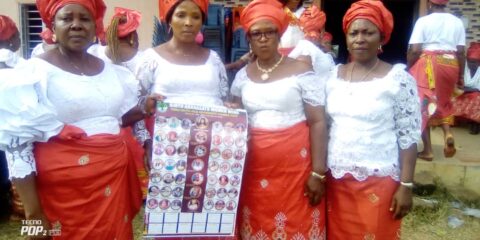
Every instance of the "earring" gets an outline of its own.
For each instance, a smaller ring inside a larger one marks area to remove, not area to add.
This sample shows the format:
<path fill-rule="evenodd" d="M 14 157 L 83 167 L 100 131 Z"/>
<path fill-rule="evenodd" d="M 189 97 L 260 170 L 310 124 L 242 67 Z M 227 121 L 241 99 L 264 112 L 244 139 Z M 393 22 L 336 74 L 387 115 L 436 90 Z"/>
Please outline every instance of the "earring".
<path fill-rule="evenodd" d="M 134 45 L 134 41 L 132 37 L 129 42 L 132 47 Z"/>
<path fill-rule="evenodd" d="M 52 42 L 55 43 L 57 42 L 57 39 L 56 34 L 53 34 L 52 37 Z"/>
<path fill-rule="evenodd" d="M 380 44 L 378 48 L 379 53 L 380 52 L 383 52 L 382 45 Z"/>
<path fill-rule="evenodd" d="M 97 42 L 97 38 L 98 37 L 94 36 L 92 42 L 95 43 Z"/>
<path fill-rule="evenodd" d="M 13 44 L 11 43 L 9 43 L 9 48 L 12 48 L 13 46 Z"/>

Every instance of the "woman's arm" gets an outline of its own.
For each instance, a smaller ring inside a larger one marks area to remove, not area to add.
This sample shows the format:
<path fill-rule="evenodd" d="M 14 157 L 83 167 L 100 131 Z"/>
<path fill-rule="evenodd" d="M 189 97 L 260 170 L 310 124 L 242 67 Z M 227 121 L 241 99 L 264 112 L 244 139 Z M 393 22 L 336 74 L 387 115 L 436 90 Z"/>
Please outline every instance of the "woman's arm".
<path fill-rule="evenodd" d="M 319 175 L 324 177 L 327 170 L 326 163 L 327 139 L 327 133 L 325 111 L 324 106 L 317 106 L 315 107 L 304 103 L 306 116 L 309 127 L 310 134 L 312 170 L 305 186 L 308 197 L 312 206 L 319 204 L 325 192 L 325 179 L 319 177 Z"/>
<path fill-rule="evenodd" d="M 399 154 L 401 171 L 400 178 L 401 183 L 394 195 L 393 198 L 390 209 L 393 213 L 393 217 L 396 219 L 400 219 L 407 215 L 410 210 L 412 206 L 413 200 L 413 195 L 412 191 L 413 185 L 412 186 L 417 156 L 417 144 L 412 144 L 409 148 L 405 149 L 401 149 Z"/>
<path fill-rule="evenodd" d="M 411 44 L 408 49 L 407 56 L 407 68 L 410 69 L 417 61 L 420 57 L 422 52 L 422 44 Z"/>

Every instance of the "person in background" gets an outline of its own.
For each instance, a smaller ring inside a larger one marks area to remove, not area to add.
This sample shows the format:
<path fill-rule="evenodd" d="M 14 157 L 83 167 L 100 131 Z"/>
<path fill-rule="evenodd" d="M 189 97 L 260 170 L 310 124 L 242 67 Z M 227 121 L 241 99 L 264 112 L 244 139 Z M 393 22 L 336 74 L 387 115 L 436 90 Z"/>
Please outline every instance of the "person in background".
<path fill-rule="evenodd" d="M 328 32 L 324 32 L 321 39 L 320 48 L 326 53 L 331 55 L 333 59 L 336 59 L 337 57 L 336 53 L 333 51 L 332 44 L 333 38 L 332 34 Z"/>
<path fill-rule="evenodd" d="M 241 21 L 256 59 L 238 72 L 231 88 L 233 103 L 226 105 L 230 107 L 238 107 L 242 105 L 247 110 L 250 136 L 242 186 L 242 191 L 239 204 L 239 232 L 241 239 L 251 239 L 265 237 L 276 239 L 325 239 L 325 203 L 324 199 L 326 163 L 326 145 L 327 141 L 326 120 L 324 108 L 324 84 L 321 77 L 315 74 L 310 64 L 279 54 L 278 49 L 280 38 L 288 26 L 289 18 L 283 10 L 281 3 L 276 0 L 254 0 L 248 4 L 241 14 Z"/>
<path fill-rule="evenodd" d="M 0 15 L 0 68 L 4 69 L 7 68 L 13 68 L 24 60 L 15 53 L 20 47 L 21 42 L 20 39 L 20 34 L 15 24 L 12 19 L 4 15 Z"/>
<path fill-rule="evenodd" d="M 453 157 L 456 152 L 454 138 L 450 129 L 450 125 L 454 122 L 453 110 L 451 98 L 456 86 L 463 89 L 464 80 L 465 52 L 465 29 L 461 20 L 445 10 L 448 0 L 429 0 L 428 3 L 429 14 L 420 18 L 416 22 L 409 41 L 409 49 L 407 55 L 407 59 L 409 71 L 416 80 L 421 101 L 422 107 L 422 131 L 423 151 L 418 153 L 418 158 L 432 162 L 434 156 L 430 136 L 430 126 L 441 126 L 444 134 L 444 156 L 448 158 Z"/>
<path fill-rule="evenodd" d="M 40 35 L 45 39 L 56 43 L 57 47 L 28 61 L 15 69 L 15 76 L 8 80 L 10 84 L 0 87 L 0 149 L 6 150 L 10 176 L 24 204 L 26 219 L 40 220 L 45 231 L 54 230 L 61 235 L 55 239 L 133 239 L 132 222 L 141 205 L 141 192 L 131 153 L 120 125 L 130 125 L 144 116 L 138 108 L 138 83 L 130 72 L 122 67 L 106 63 L 87 52 L 95 37 L 103 33 L 103 18 L 106 8 L 103 0 L 37 0 L 36 4 L 43 22 L 47 29 Z"/>
<path fill-rule="evenodd" d="M 284 7 L 284 10 L 289 17 L 289 25 L 286 31 L 282 36 L 279 46 L 279 52 L 286 56 L 304 61 L 310 64 L 317 74 L 324 74 L 332 70 L 335 65 L 333 58 L 329 55 L 324 53 L 315 43 L 319 41 L 324 30 L 326 19 L 326 15 L 316 5 L 306 8 L 303 7 L 303 1 L 295 0 L 280 0 Z"/>
<path fill-rule="evenodd" d="M 115 7 L 113 15 L 109 25 L 106 30 L 105 35 L 106 47 L 95 43 L 96 48 L 90 48 L 88 52 L 108 62 L 126 67 L 128 69 L 132 72 L 134 72 L 141 58 L 142 53 L 139 49 L 139 41 L 137 31 L 136 31 L 140 25 L 142 19 L 141 14 L 137 11 L 119 7 Z"/>
<path fill-rule="evenodd" d="M 472 42 L 468 48 L 466 57 L 467 63 L 465 67 L 464 77 L 465 87 L 465 92 L 461 95 L 455 98 L 453 103 L 454 115 L 457 117 L 461 117 L 466 119 L 470 121 L 470 133 L 474 135 L 478 134 L 480 131 L 480 66 L 480 42 Z"/>
<path fill-rule="evenodd" d="M 401 64 L 391 65 L 377 58 L 382 45 L 388 44 L 393 28 L 393 16 L 379 0 L 361 0 L 352 4 L 344 16 L 342 25 L 352 62 L 338 65 L 326 82 L 326 111 L 330 121 L 327 165 L 329 170 L 327 182 L 327 239 L 332 240 L 357 239 L 399 239 L 401 220 L 412 208 L 412 191 L 417 145 L 420 135 L 421 124 L 420 107 L 415 80 L 405 70 L 405 65 Z"/>
<path fill-rule="evenodd" d="M 119 65 L 124 67 L 134 74 L 142 58 L 142 53 L 139 49 L 139 41 L 137 31 L 142 19 L 141 14 L 137 11 L 119 7 L 115 7 L 113 15 L 109 25 L 106 29 L 105 34 L 105 41 L 107 45 L 95 44 L 89 47 L 88 52 L 108 63 Z M 151 137 L 146 128 L 144 120 L 135 123 L 132 129 L 126 128 L 135 135 L 128 139 L 134 138 L 136 142 L 130 140 L 131 148 L 135 150 L 135 161 L 137 169 L 137 174 L 142 186 L 143 198 L 145 199 L 147 194 L 148 176 L 144 164 L 144 155 L 147 159 L 150 155 L 145 153 L 151 152 L 149 141 L 151 141 Z"/>
<path fill-rule="evenodd" d="M 224 65 L 216 52 L 202 47 L 195 40 L 197 35 L 206 19 L 208 7 L 208 0 L 177 0 L 169 1 L 159 0 L 160 18 L 170 26 L 172 35 L 171 39 L 160 45 L 146 50 L 138 67 L 136 73 L 137 78 L 140 82 L 142 90 L 142 99 L 146 99 L 146 96 L 155 95 L 160 100 L 171 103 L 179 103 L 209 106 L 223 106 L 223 100 L 227 98 L 228 86 L 228 81 Z M 153 117 L 147 120 L 147 127 L 151 132 L 153 125 Z M 152 102 L 142 101 L 150 109 L 155 109 Z"/>
<path fill-rule="evenodd" d="M 21 44 L 19 31 L 12 19 L 4 15 L 0 15 L 0 86 L 7 83 L 8 75 L 17 64 L 23 60 L 14 53 L 19 49 Z M 0 221 L 8 218 L 17 219 L 24 219 L 24 212 L 23 205 L 16 191 L 14 186 L 10 184 L 7 163 L 4 151 L 0 151 L 0 208 L 3 209 L 0 216 Z M 12 203 L 14 208 L 12 210 Z M 13 216 L 11 215 L 13 210 Z"/>

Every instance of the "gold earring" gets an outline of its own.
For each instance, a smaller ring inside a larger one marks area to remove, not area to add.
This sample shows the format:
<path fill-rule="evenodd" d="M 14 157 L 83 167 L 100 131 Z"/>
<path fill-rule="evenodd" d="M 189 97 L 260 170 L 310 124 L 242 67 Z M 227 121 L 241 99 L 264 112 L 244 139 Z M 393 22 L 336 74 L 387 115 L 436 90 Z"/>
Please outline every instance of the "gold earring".
<path fill-rule="evenodd" d="M 97 37 L 95 35 L 93 38 L 93 43 L 96 43 L 97 41 Z"/>
<path fill-rule="evenodd" d="M 378 48 L 378 51 L 382 52 L 383 51 L 381 43 Z"/>
<path fill-rule="evenodd" d="M 53 34 L 52 37 L 52 42 L 56 43 L 57 42 L 57 38 L 56 34 Z"/>

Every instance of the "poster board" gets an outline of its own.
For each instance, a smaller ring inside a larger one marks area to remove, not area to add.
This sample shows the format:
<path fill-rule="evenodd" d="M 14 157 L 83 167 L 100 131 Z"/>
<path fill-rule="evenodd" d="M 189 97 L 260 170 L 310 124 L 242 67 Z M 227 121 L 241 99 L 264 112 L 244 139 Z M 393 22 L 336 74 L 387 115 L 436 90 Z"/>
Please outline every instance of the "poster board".
<path fill-rule="evenodd" d="M 247 148 L 247 115 L 245 111 L 220 107 L 210 107 L 169 103 L 160 103 L 157 107 L 153 134 L 152 163 L 145 209 L 145 228 L 144 237 L 149 238 L 197 237 L 225 237 L 234 236 L 239 198 Z"/>

